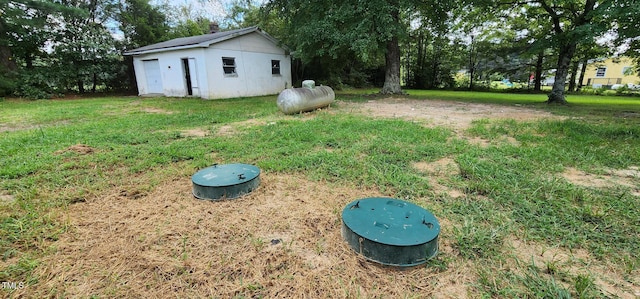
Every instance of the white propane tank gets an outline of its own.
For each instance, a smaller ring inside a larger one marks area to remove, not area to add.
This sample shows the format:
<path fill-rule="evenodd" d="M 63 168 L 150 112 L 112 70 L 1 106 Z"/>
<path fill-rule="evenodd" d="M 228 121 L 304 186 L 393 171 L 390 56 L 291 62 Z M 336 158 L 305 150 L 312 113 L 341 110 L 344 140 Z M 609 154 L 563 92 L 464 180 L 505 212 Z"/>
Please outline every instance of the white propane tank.
<path fill-rule="evenodd" d="M 280 93 L 277 99 L 278 108 L 285 114 L 294 114 L 296 113 L 310 111 L 330 105 L 335 99 L 335 94 L 332 88 L 325 86 L 315 86 L 315 82 L 312 80 L 306 80 L 302 82 L 303 88 L 296 88 L 286 89 Z"/>

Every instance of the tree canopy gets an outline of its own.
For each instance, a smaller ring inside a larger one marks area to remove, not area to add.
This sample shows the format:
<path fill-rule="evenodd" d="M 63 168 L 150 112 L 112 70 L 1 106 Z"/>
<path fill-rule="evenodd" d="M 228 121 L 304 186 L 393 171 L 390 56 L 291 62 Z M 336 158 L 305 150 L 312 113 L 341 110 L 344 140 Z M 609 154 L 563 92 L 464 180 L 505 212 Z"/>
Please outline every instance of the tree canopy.
<path fill-rule="evenodd" d="M 0 95 L 12 94 L 29 97 L 46 97 L 59 93 L 136 89 L 131 58 L 121 56 L 124 51 L 173 38 L 208 33 L 210 22 L 219 22 L 223 30 L 258 25 L 292 49 L 294 79 L 312 78 L 333 86 L 379 86 L 382 93 L 402 93 L 401 85 L 419 88 L 482 88 L 491 80 L 506 79 L 529 82 L 534 77 L 533 90 L 540 90 L 541 78 L 545 72 L 555 69 L 555 82 L 548 98 L 549 103 L 566 103 L 565 91 L 577 89 L 578 76 L 590 60 L 617 53 L 635 58 L 640 69 L 640 0 L 467 0 L 463 1 L 353 0 L 270 0 L 261 4 L 248 0 L 238 0 L 226 8 L 226 19 L 215 20 L 187 3 L 177 6 L 146 0 L 0 0 Z M 608 36 L 609 44 L 598 42 Z M 460 81 L 461 76 L 467 78 L 466 82 Z"/>

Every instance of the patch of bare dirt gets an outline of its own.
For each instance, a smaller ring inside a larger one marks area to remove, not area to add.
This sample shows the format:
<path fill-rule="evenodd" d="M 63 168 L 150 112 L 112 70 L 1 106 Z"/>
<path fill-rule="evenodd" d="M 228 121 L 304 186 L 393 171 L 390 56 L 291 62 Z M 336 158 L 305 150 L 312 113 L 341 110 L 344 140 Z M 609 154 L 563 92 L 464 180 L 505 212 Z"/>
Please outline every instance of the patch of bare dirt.
<path fill-rule="evenodd" d="M 41 283 L 16 291 L 15 295 L 30 297 L 56 293 L 71 297 L 89 297 L 93 295 L 146 298 L 163 297 L 209 297 L 230 298 L 236 296 L 275 298 L 389 297 L 402 298 L 408 294 L 419 297 L 458 298 L 471 298 L 471 284 L 475 279 L 470 265 L 453 263 L 439 274 L 435 269 L 418 267 L 402 271 L 379 266 L 358 256 L 344 241 L 340 233 L 342 208 L 354 199 L 377 195 L 379 191 L 352 186 L 344 187 L 306 180 L 296 176 L 262 173 L 260 187 L 250 194 L 235 200 L 215 202 L 198 200 L 191 195 L 191 179 L 185 178 L 169 181 L 147 194 L 135 199 L 121 194 L 118 189 L 103 196 L 70 206 L 68 212 L 70 230 L 53 244 L 57 249 L 56 253 L 46 257 L 37 270 Z M 440 247 L 440 255 L 455 254 L 448 241 L 443 241 Z"/>
<path fill-rule="evenodd" d="M 137 112 L 141 111 L 142 112 L 154 114 L 161 114 L 170 115 L 175 113 L 174 111 L 166 110 L 161 108 L 153 107 L 142 107 L 143 101 L 139 99 L 132 101 L 128 105 L 132 107 L 117 107 L 113 105 L 104 105 L 103 107 L 105 115 L 118 115 L 122 113 L 126 113 Z"/>
<path fill-rule="evenodd" d="M 217 135 L 222 136 L 228 136 L 237 134 L 241 128 L 251 127 L 255 126 L 272 125 L 276 123 L 276 119 L 257 118 L 255 119 L 250 119 L 243 121 L 230 123 L 222 126 L 218 128 Z M 281 117 L 284 118 L 291 118 L 289 117 Z"/>
<path fill-rule="evenodd" d="M 341 103 L 342 109 L 348 109 L 357 113 L 388 118 L 399 118 L 411 120 L 425 121 L 429 124 L 435 126 L 445 126 L 463 130 L 469 127 L 473 121 L 486 118 L 495 119 L 515 119 L 521 121 L 537 120 L 546 118 L 559 119 L 562 118 L 547 112 L 524 107 L 487 104 L 480 104 L 433 100 L 423 100 L 423 101 L 400 98 L 386 98 L 388 99 L 373 100 L 363 103 Z"/>
<path fill-rule="evenodd" d="M 72 152 L 83 155 L 92 153 L 96 150 L 95 149 L 87 145 L 81 144 L 76 144 L 62 150 L 56 151 L 55 154 L 62 154 L 68 152 Z"/>
<path fill-rule="evenodd" d="M 447 178 L 460 174 L 458 164 L 452 159 L 447 157 L 433 162 L 426 162 L 422 161 L 413 163 L 412 166 L 415 169 L 428 175 L 427 178 L 430 186 L 435 194 L 440 194 L 444 193 L 453 198 L 457 198 L 465 196 L 464 192 L 446 186 Z"/>
<path fill-rule="evenodd" d="M 29 126 L 12 125 L 0 124 L 0 133 L 5 132 L 10 132 L 22 130 L 32 129 L 38 127 L 33 125 Z"/>
<path fill-rule="evenodd" d="M 217 135 L 222 136 L 227 136 L 234 135 L 238 133 L 238 130 L 232 125 L 224 125 L 219 128 L 218 127 Z"/>
<path fill-rule="evenodd" d="M 12 203 L 16 200 L 14 196 L 10 194 L 2 192 L 0 192 L 0 204 L 10 204 Z"/>
<path fill-rule="evenodd" d="M 596 261 L 586 250 L 580 249 L 570 251 L 566 249 L 524 241 L 513 237 L 507 239 L 505 242 L 519 262 L 527 264 L 533 264 L 538 268 L 549 274 L 550 270 L 559 273 L 570 273 L 572 276 L 583 275 L 594 278 L 595 285 L 609 297 L 634 299 L 640 297 L 640 281 L 636 280 L 631 282 L 625 278 L 618 267 L 612 267 Z"/>
<path fill-rule="evenodd" d="M 597 175 L 584 172 L 574 168 L 566 168 L 562 175 L 565 179 L 574 184 L 587 187 L 606 188 L 612 188 L 618 186 L 624 186 L 632 189 L 632 194 L 636 196 L 640 196 L 640 169 L 636 166 L 632 166 L 627 169 L 617 170 L 609 170 L 607 175 Z"/>
<path fill-rule="evenodd" d="M 174 113 L 175 112 L 159 108 L 151 107 L 146 107 L 141 109 L 142 112 L 150 113 L 155 114 L 163 114 L 170 115 Z"/>
<path fill-rule="evenodd" d="M 611 170 L 610 173 L 615 176 L 628 178 L 635 179 L 640 179 L 640 167 L 636 166 L 632 166 L 628 168 L 620 170 Z"/>
<path fill-rule="evenodd" d="M 201 128 L 194 128 L 196 129 L 182 130 L 180 132 L 181 136 L 190 137 L 205 137 L 209 135 L 209 131 L 205 130 Z"/>
<path fill-rule="evenodd" d="M 70 123 L 67 119 L 47 124 L 38 125 L 21 123 L 8 123 L 0 124 L 0 133 L 5 132 L 12 132 L 26 130 L 40 129 L 55 126 L 62 126 L 66 125 Z"/>
<path fill-rule="evenodd" d="M 510 136 L 501 136 L 495 139 L 490 140 L 479 137 L 472 137 L 466 136 L 460 132 L 457 132 L 456 137 L 460 139 L 465 140 L 471 144 L 484 148 L 486 148 L 492 145 L 501 145 L 508 144 L 514 146 L 520 146 L 520 142 L 514 138 Z"/>

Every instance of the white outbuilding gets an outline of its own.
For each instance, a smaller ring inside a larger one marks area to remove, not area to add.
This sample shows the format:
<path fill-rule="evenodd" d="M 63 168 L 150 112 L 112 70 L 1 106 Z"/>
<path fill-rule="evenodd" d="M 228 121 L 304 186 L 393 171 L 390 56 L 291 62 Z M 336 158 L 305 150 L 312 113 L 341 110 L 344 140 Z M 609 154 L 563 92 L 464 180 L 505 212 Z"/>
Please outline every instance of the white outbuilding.
<path fill-rule="evenodd" d="M 207 99 L 215 99 L 276 94 L 291 86 L 291 59 L 288 49 L 258 27 L 251 27 L 240 29 L 175 39 L 131 50 L 123 54 L 132 56 L 139 95 L 161 95 L 175 97 L 199 97 Z"/>

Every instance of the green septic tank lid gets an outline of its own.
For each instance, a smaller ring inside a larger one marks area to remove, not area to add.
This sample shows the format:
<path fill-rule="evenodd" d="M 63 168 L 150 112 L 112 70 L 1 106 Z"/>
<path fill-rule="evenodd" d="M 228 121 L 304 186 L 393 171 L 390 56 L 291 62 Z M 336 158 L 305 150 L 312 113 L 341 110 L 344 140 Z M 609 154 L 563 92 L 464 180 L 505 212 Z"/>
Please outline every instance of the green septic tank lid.
<path fill-rule="evenodd" d="M 260 169 L 256 166 L 245 164 L 230 164 L 218 165 L 214 165 L 203 169 L 199 171 L 192 176 L 193 188 L 193 193 L 195 197 L 202 199 L 210 199 L 214 200 L 222 198 L 232 199 L 252 191 L 259 185 L 259 179 Z"/>
<path fill-rule="evenodd" d="M 342 234 L 345 239 L 354 250 L 369 259 L 386 265 L 403 266 L 412 266 L 422 264 L 437 254 L 440 226 L 434 215 L 428 211 L 412 203 L 397 199 L 382 197 L 373 197 L 356 200 L 350 203 L 344 208 L 342 215 Z"/>

